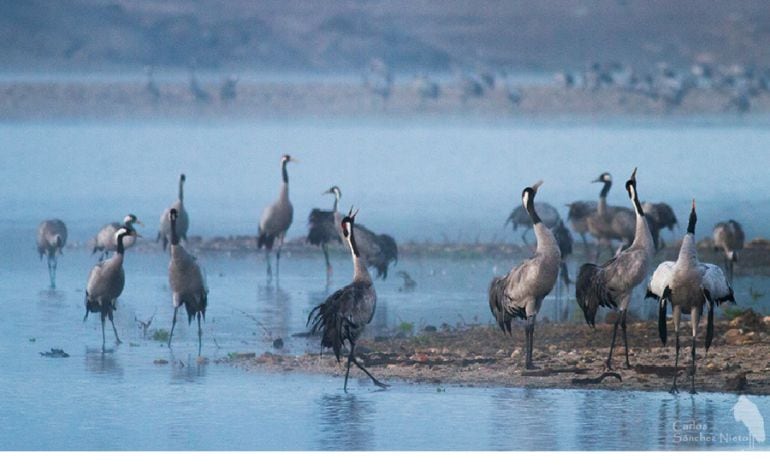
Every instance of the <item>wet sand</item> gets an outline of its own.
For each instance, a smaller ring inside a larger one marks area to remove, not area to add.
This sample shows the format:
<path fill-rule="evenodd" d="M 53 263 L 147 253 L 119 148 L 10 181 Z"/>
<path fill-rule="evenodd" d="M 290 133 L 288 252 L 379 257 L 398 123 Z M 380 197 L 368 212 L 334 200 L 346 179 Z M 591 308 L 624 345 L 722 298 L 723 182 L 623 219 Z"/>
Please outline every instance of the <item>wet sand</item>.
<path fill-rule="evenodd" d="M 542 323 L 536 326 L 534 358 L 537 370 L 524 370 L 524 328 L 517 326 L 510 337 L 494 326 L 472 326 L 457 329 L 446 326 L 407 337 L 402 335 L 361 341 L 357 349 L 358 356 L 374 376 L 385 382 L 392 381 L 473 387 L 491 386 L 581 389 L 604 389 L 630 391 L 670 391 L 674 370 L 673 326 L 669 321 L 669 344 L 663 348 L 658 337 L 657 326 L 655 322 L 634 322 L 628 327 L 630 369 L 625 368 L 624 351 L 619 335 L 613 358 L 614 374 L 605 374 L 604 362 L 608 355 L 612 326 L 604 323 L 591 330 L 587 325 Z M 703 346 L 703 324 L 698 335 L 695 386 L 697 391 L 742 393 L 765 395 L 770 394 L 770 323 L 753 313 L 749 312 L 730 321 L 717 321 L 713 344 L 707 354 Z M 250 371 L 283 372 L 298 371 L 338 376 L 343 382 L 345 360 L 339 365 L 330 351 L 320 356 L 316 354 L 290 356 L 267 352 L 259 354 L 249 352 L 233 353 L 217 361 Z M 690 387 L 688 374 L 691 340 L 689 324 L 685 323 L 680 330 L 682 346 L 677 370 L 679 391 L 686 394 Z M 351 378 L 366 380 L 365 375 L 353 366 Z"/>

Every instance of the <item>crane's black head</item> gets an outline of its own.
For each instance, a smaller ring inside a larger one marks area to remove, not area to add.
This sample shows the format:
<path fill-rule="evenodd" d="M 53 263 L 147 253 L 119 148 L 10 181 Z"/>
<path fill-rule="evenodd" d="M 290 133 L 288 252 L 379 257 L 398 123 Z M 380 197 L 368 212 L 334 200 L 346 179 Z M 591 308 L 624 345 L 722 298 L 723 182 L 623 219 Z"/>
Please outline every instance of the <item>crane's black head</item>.
<path fill-rule="evenodd" d="M 352 206 L 347 216 L 343 217 L 341 223 L 341 227 L 344 237 L 347 238 L 352 235 L 352 229 L 355 222 L 355 218 L 359 210 L 354 211 Z"/>
<path fill-rule="evenodd" d="M 341 197 L 341 191 L 338 186 L 335 185 L 330 188 L 323 193 L 324 194 L 334 194 L 339 200 Z"/>
<path fill-rule="evenodd" d="M 296 162 L 297 160 L 293 158 L 288 154 L 284 154 L 281 159 L 282 164 L 284 164 L 290 162 Z"/>
<path fill-rule="evenodd" d="M 133 214 L 129 213 L 126 217 L 127 222 L 136 223 L 138 220 L 137 216 Z"/>
<path fill-rule="evenodd" d="M 185 182 L 186 178 L 185 174 L 183 172 L 180 176 L 180 182 Z"/>
<path fill-rule="evenodd" d="M 534 202 L 535 197 L 537 192 L 543 181 L 541 180 L 536 183 L 530 187 L 526 187 L 522 192 L 522 203 L 524 207 L 527 211 L 532 219 L 534 224 L 536 224 L 541 221 L 539 217 L 535 211 Z"/>
<path fill-rule="evenodd" d="M 174 208 L 170 209 L 169 218 L 171 221 L 176 221 L 178 217 L 178 211 Z"/>
<path fill-rule="evenodd" d="M 625 185 L 627 191 L 630 198 L 634 204 L 638 212 L 643 216 L 644 212 L 640 202 L 638 198 L 636 176 L 637 168 L 635 168 L 630 178 Z"/>
<path fill-rule="evenodd" d="M 690 213 L 688 225 L 687 232 L 691 234 L 694 234 L 697 221 L 697 219 L 695 199 L 693 199 L 692 204 L 691 213 Z"/>
<path fill-rule="evenodd" d="M 605 183 L 612 182 L 612 178 L 610 173 L 606 172 L 604 172 L 596 179 L 591 182 L 594 183 L 598 182 Z"/>
<path fill-rule="evenodd" d="M 360 257 L 353 231 L 355 220 L 358 210 L 354 212 L 352 206 L 347 216 L 342 219 L 341 224 L 344 237 L 349 241 L 350 245 L 355 257 Z"/>

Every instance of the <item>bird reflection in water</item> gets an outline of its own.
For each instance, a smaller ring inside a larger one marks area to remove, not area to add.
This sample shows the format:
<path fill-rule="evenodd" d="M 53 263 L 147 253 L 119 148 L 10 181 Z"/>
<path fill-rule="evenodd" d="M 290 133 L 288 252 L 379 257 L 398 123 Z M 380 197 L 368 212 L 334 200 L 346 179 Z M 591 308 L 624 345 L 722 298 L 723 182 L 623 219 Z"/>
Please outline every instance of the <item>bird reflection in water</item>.
<path fill-rule="evenodd" d="M 374 419 L 375 409 L 372 402 L 361 398 L 353 394 L 325 394 L 320 399 L 320 436 L 319 449 L 334 451 L 340 450 L 349 451 L 357 451 L 372 450 L 374 442 L 374 434 L 372 424 Z"/>
<path fill-rule="evenodd" d="M 86 370 L 97 375 L 103 375 L 114 376 L 119 378 L 123 377 L 124 370 L 121 364 L 116 357 L 111 351 L 104 352 L 101 348 L 86 348 L 85 361 Z"/>

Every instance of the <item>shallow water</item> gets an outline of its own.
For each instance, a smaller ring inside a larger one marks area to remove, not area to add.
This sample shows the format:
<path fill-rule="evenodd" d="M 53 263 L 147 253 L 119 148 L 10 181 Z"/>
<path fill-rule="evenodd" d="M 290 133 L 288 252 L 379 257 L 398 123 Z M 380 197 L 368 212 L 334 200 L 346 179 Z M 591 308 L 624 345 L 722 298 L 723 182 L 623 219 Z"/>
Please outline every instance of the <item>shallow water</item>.
<path fill-rule="evenodd" d="M 204 124 L 60 125 L 56 124 L 0 125 L 0 165 L 6 180 L 0 191 L 3 217 L 0 221 L 0 298 L 5 302 L 0 324 L 0 449 L 61 450 L 460 450 L 749 449 L 748 428 L 732 416 L 737 396 L 720 394 L 673 397 L 667 394 L 418 386 L 396 383 L 384 393 L 355 377 L 350 394 L 342 393 L 342 377 L 248 373 L 225 365 L 196 363 L 197 334 L 182 318 L 175 332 L 172 350 L 144 336 L 135 320 L 153 319 L 150 330 L 171 328 L 171 313 L 167 277 L 167 255 L 152 251 L 129 251 L 125 265 L 127 280 L 115 321 L 124 344 L 114 347 L 108 325 L 108 353 L 102 355 L 99 320 L 93 314 L 82 323 L 84 287 L 89 269 L 97 260 L 84 248 L 67 249 L 59 264 L 56 291 L 48 288 L 47 270 L 34 251 L 34 229 L 40 218 L 58 216 L 69 222 L 72 242 L 84 243 L 104 223 L 133 210 L 146 222 L 145 237 L 152 239 L 160 211 L 175 198 L 176 175 L 183 170 L 188 174 L 187 201 L 194 234 L 254 233 L 261 205 L 276 195 L 281 142 L 292 142 L 303 162 L 291 169 L 296 219 L 291 236 L 301 236 L 308 208 L 328 203 L 318 195 L 333 182 L 343 185 L 343 200 L 367 208 L 370 228 L 387 228 L 399 240 L 433 238 L 515 240 L 501 226 L 512 204 L 488 197 L 505 193 L 504 201 L 516 201 L 518 188 L 551 171 L 547 185 L 566 202 L 587 188 L 587 199 L 598 189 L 586 183 L 581 191 L 561 184 L 594 178 L 605 164 L 624 169 L 613 157 L 634 149 L 627 138 L 670 155 L 742 151 L 745 164 L 726 177 L 706 165 L 693 168 L 693 175 L 715 203 L 726 194 L 717 184 L 733 181 L 735 196 L 756 202 L 750 210 L 725 201 L 722 207 L 765 214 L 756 193 L 767 177 L 749 167 L 759 162 L 759 148 L 770 140 L 765 128 L 678 129 L 605 127 L 589 130 L 567 126 L 517 129 L 472 127 L 460 138 L 457 125 L 421 127 L 271 123 L 204 126 Z M 267 284 L 262 255 L 200 254 L 211 292 L 202 353 L 213 360 L 233 352 L 273 352 L 272 341 L 280 336 L 286 344 L 280 353 L 317 352 L 318 340 L 291 336 L 304 331 L 308 310 L 351 277 L 350 258 L 342 252 L 333 253 L 334 279 L 327 288 L 321 253 L 285 254 L 279 283 Z M 491 322 L 485 295 L 490 277 L 508 270 L 515 259 L 402 257 L 387 281 L 377 281 L 378 309 L 367 335 L 396 331 L 404 323 L 421 326 Z M 592 142 L 600 155 L 578 176 L 559 166 L 563 159 L 551 153 L 579 142 L 583 158 Z M 747 299 L 749 289 L 767 289 L 767 277 L 739 278 L 736 296 Z M 648 181 L 649 188 L 686 201 L 687 183 L 670 189 L 661 181 Z M 407 271 L 419 283 L 413 293 L 399 291 L 398 269 Z M 750 237 L 766 229 L 767 220 L 755 217 L 745 221 Z M 665 173 L 665 161 L 650 158 L 648 178 Z M 765 418 L 770 418 L 770 397 L 751 397 Z M 61 347 L 70 358 L 44 358 L 38 353 Z M 547 300 L 541 318 L 555 317 L 553 301 Z M 335 153 L 338 148 L 341 165 L 331 169 L 324 166 Z M 424 152 L 434 144 L 446 159 Z M 429 188 L 417 186 L 428 170 Z M 355 170 L 365 159 L 370 173 Z M 411 164 L 421 170 L 397 172 Z M 484 157 L 462 160 L 465 154 Z M 211 169 L 212 157 L 222 160 Z"/>

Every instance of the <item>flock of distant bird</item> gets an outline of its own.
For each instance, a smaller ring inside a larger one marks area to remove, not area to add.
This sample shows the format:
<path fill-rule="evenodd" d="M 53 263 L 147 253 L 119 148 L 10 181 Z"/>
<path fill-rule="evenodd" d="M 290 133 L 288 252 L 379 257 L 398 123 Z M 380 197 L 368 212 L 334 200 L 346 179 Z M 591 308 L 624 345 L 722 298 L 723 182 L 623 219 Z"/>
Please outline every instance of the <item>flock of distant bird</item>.
<path fill-rule="evenodd" d="M 663 227 L 672 228 L 677 222 L 673 212 L 667 204 L 641 204 L 638 195 L 635 169 L 625 186 L 633 209 L 608 206 L 605 200 L 613 182 L 610 173 L 603 173 L 594 181 L 604 183 L 597 203 L 582 201 L 571 204 L 568 219 L 573 229 L 585 239 L 585 232 L 594 236 L 600 245 L 611 246 L 613 240 L 621 241 L 615 256 L 601 265 L 590 263 L 582 265 L 576 279 L 576 299 L 589 325 L 593 327 L 600 306 L 619 310 L 614 326 L 606 370 L 612 370 L 612 357 L 619 325 L 623 336 L 626 368 L 630 366 L 626 326 L 628 309 L 633 289 L 647 279 L 658 240 L 653 234 Z M 313 209 L 309 216 L 307 241 L 323 249 L 328 281 L 332 273 L 328 252 L 328 244 L 345 241 L 351 252 L 354 269 L 353 282 L 336 291 L 309 313 L 307 323 L 312 333 L 320 333 L 322 347 L 332 348 L 338 361 L 345 343 L 349 345 L 344 389 L 346 389 L 351 364 L 355 364 L 380 387 L 388 387 L 371 375 L 355 356 L 355 344 L 375 314 L 376 294 L 368 268 L 375 268 L 379 277 L 386 278 L 389 265 L 397 261 L 397 245 L 390 235 L 375 233 L 356 223 L 353 207 L 345 217 L 337 210 L 342 195 L 338 186 L 333 186 L 323 194 L 334 195 L 332 210 Z M 525 360 L 527 369 L 534 369 L 533 356 L 535 319 L 546 296 L 553 290 L 560 272 L 565 284 L 571 284 L 564 259 L 572 252 L 572 237 L 554 207 L 534 201 L 541 185 L 541 181 L 522 191 L 522 207 L 513 211 L 508 219 L 515 229 L 521 224 L 534 231 L 537 245 L 534 256 L 513 267 L 507 275 L 493 278 L 488 295 L 490 309 L 500 328 L 510 334 L 514 318 L 525 320 Z M 732 283 L 733 267 L 745 238 L 739 223 L 732 221 L 717 224 L 713 233 L 715 247 L 724 250 L 727 277 L 719 266 L 699 262 L 694 237 L 697 216 L 694 199 L 688 226 L 677 260 L 662 262 L 654 272 L 647 288 L 647 296 L 659 301 L 659 332 L 663 344 L 667 339 L 666 310 L 671 303 L 676 341 L 676 365 L 679 357 L 679 327 L 681 314 L 690 313 L 692 328 L 691 392 L 694 392 L 695 360 L 695 338 L 700 317 L 707 305 L 706 350 L 710 347 L 713 336 L 714 305 L 734 300 Z M 157 240 L 165 248 L 170 245 L 169 280 L 174 311 L 168 345 L 170 349 L 178 310 L 185 307 L 189 324 L 198 319 L 198 355 L 202 345 L 201 321 L 205 321 L 208 291 L 203 271 L 196 260 L 179 242 L 187 238 L 189 219 L 184 203 L 185 174 L 179 178 L 178 200 L 162 213 Z M 133 225 L 143 225 L 135 215 L 129 213 L 122 222 L 105 225 L 94 238 L 93 253 L 102 252 L 100 260 L 89 273 L 85 295 L 86 319 L 91 312 L 100 314 L 102 327 L 102 350 L 106 351 L 105 322 L 110 319 L 118 345 L 120 340 L 113 321 L 113 314 L 125 283 L 123 263 L 125 252 L 140 236 Z M 287 165 L 297 160 L 286 154 L 281 159 L 282 184 L 277 200 L 265 208 L 259 221 L 258 248 L 265 248 L 268 278 L 273 278 L 269 254 L 276 245 L 276 277 L 279 272 L 280 255 L 285 236 L 293 220 L 293 208 L 289 198 Z M 60 219 L 44 220 L 38 227 L 37 244 L 40 257 L 47 254 L 50 282 L 54 288 L 57 257 L 67 242 L 67 228 Z M 676 375 L 671 392 L 677 392 Z"/>

